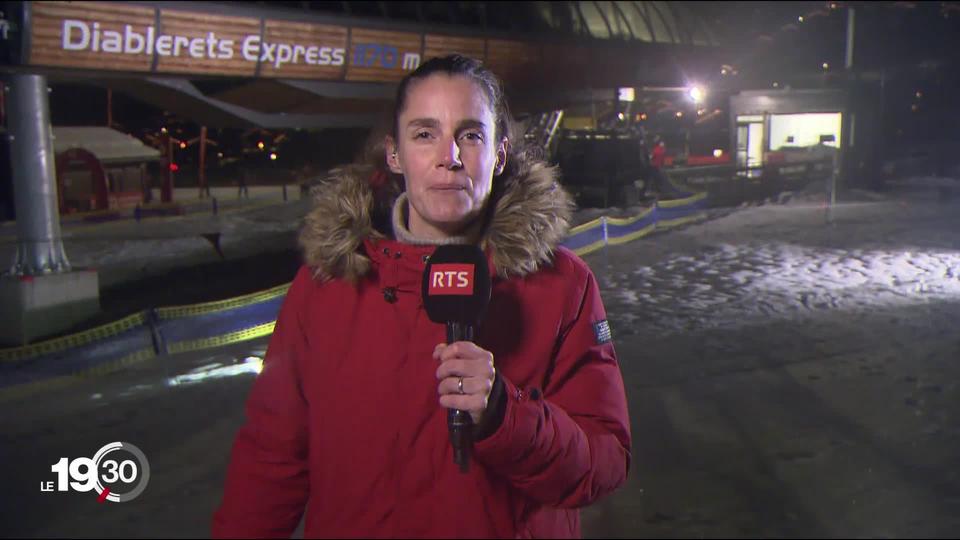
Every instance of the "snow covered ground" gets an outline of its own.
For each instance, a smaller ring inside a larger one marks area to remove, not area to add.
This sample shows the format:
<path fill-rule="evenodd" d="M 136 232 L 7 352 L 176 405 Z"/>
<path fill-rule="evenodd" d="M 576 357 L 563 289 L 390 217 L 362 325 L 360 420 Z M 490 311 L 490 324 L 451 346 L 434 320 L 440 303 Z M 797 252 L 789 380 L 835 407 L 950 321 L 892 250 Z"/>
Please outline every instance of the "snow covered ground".
<path fill-rule="evenodd" d="M 214 216 L 210 199 L 199 200 L 195 189 L 180 189 L 174 198 L 186 207 L 187 213 L 182 216 L 152 217 L 137 222 L 129 218 L 110 222 L 94 224 L 65 221 L 61 227 L 63 241 L 68 260 L 75 268 L 94 268 L 98 269 L 101 288 L 161 273 L 169 269 L 219 261 L 220 257 L 204 234 L 220 233 L 220 247 L 226 259 L 235 259 L 267 250 L 289 249 L 295 247 L 295 233 L 309 205 L 307 200 L 301 200 L 293 188 L 288 188 L 288 202 L 283 202 L 281 187 L 251 187 L 249 199 L 237 200 L 235 188 L 214 188 L 213 193 L 218 199 L 218 213 Z M 16 248 L 16 230 L 12 223 L 6 223 L 0 230 L 0 260 L 5 268 L 12 264 Z"/>
<path fill-rule="evenodd" d="M 734 328 L 766 321 L 806 318 L 822 312 L 869 313 L 876 309 L 960 300 L 960 219 L 952 212 L 960 207 L 960 202 L 933 200 L 929 194 L 837 204 L 831 225 L 819 196 L 797 197 L 787 204 L 753 207 L 673 233 L 668 242 L 656 238 L 639 241 L 611 251 L 608 257 L 618 270 L 605 273 L 604 285 L 610 292 L 607 303 L 638 308 L 623 321 L 627 327 L 639 322 L 646 332 L 665 333 L 706 328 Z M 630 267 L 624 267 L 622 257 L 629 257 Z"/>
<path fill-rule="evenodd" d="M 953 537 L 960 528 L 960 214 L 960 200 L 944 199 L 938 189 L 912 185 L 913 189 L 888 193 L 847 192 L 828 223 L 821 186 L 782 198 L 789 202 L 714 211 L 709 221 L 595 252 L 585 257 L 600 281 L 626 385 L 634 440 L 632 468 L 625 488 L 583 511 L 583 526 L 586 537 Z M 219 502 L 225 465 L 252 376 L 248 369 L 230 368 L 262 354 L 262 340 L 227 349 L 170 357 L 23 401 L 4 403 L 0 448 L 8 481 L 0 516 L 4 532 L 34 536 L 206 536 L 211 511 Z M 138 501 L 120 505 L 98 505 L 90 495 L 40 494 L 36 483 L 53 478 L 48 467 L 61 457 L 87 455 L 114 439 L 138 444 L 152 462 L 151 484 Z M 225 251 L 253 248 L 270 234 L 285 234 L 287 219 L 273 210 L 240 212 L 224 226 Z M 162 242 L 140 252 L 132 239 L 125 251 L 152 265 L 171 259 Z M 244 374 L 202 380 L 198 373 L 211 370 Z M 84 250 L 67 246 L 71 259 L 82 260 Z M 214 256 L 209 246 L 199 245 L 196 257 Z"/>
<path fill-rule="evenodd" d="M 788 204 L 744 208 L 705 223 L 605 250 L 587 258 L 600 278 L 627 388 L 635 443 L 633 469 L 626 489 L 585 511 L 585 530 L 590 536 L 721 537 L 853 537 L 952 536 L 960 527 L 960 338 L 960 201 L 943 200 L 936 191 L 914 190 L 882 196 L 870 193 L 848 193 L 828 224 L 820 190 L 795 195 Z"/>

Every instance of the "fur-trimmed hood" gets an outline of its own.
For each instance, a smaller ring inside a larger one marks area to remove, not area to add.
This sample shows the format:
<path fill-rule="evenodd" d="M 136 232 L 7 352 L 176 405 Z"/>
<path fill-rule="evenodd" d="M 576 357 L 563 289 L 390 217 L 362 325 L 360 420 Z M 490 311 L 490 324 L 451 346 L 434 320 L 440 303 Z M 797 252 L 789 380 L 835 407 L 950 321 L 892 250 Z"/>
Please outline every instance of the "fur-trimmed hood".
<path fill-rule="evenodd" d="M 365 165 L 351 165 L 332 170 L 330 179 L 313 189 L 313 207 L 306 217 L 299 239 L 305 262 L 312 269 L 314 277 L 324 280 L 339 278 L 356 281 L 370 271 L 370 260 L 363 252 L 363 241 L 367 238 L 393 238 L 390 213 L 401 191 L 395 179 L 378 188 L 372 187 L 370 179 L 385 175 L 373 167 Z M 497 275 L 501 277 L 528 275 L 550 261 L 554 250 L 566 235 L 573 209 L 573 199 L 558 182 L 557 169 L 539 161 L 523 162 L 495 179 L 480 245 L 488 249 Z"/>

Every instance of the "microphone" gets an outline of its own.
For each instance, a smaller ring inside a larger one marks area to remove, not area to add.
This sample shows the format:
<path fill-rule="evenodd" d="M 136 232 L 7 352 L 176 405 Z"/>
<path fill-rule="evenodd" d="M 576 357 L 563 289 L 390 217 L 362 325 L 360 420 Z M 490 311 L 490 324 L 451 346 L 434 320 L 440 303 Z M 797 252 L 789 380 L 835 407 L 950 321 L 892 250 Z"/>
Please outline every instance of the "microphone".
<path fill-rule="evenodd" d="M 489 302 L 491 291 L 491 280 L 485 255 L 476 245 L 439 245 L 429 260 L 423 276 L 422 295 L 425 308 L 431 321 L 446 324 L 447 345 L 458 341 L 474 341 L 475 327 L 479 322 Z M 471 439 L 472 419 L 466 410 L 449 409 L 447 422 L 454 454 L 454 461 L 460 468 L 461 472 L 467 472 Z"/>

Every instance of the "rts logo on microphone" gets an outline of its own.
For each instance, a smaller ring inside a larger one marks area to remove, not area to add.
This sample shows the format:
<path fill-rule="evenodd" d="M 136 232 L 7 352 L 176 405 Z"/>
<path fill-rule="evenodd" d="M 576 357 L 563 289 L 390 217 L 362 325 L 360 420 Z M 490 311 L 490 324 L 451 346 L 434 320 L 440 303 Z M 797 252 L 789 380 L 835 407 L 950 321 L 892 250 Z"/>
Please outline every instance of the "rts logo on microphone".
<path fill-rule="evenodd" d="M 468 296 L 474 294 L 474 265 L 470 264 L 436 264 L 431 267 L 428 295 L 461 295 Z"/>

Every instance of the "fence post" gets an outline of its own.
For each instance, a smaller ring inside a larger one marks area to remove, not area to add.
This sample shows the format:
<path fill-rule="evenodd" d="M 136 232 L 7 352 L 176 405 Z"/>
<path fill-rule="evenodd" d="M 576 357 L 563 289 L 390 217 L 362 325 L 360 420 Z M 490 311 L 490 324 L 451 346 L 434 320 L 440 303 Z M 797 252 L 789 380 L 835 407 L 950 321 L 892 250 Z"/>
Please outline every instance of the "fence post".
<path fill-rule="evenodd" d="M 157 356 L 164 356 L 168 354 L 167 344 L 160 328 L 160 324 L 158 315 L 156 309 L 152 308 L 148 308 L 145 312 L 144 317 L 146 325 L 150 334 L 154 351 Z"/>

